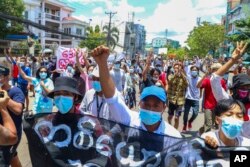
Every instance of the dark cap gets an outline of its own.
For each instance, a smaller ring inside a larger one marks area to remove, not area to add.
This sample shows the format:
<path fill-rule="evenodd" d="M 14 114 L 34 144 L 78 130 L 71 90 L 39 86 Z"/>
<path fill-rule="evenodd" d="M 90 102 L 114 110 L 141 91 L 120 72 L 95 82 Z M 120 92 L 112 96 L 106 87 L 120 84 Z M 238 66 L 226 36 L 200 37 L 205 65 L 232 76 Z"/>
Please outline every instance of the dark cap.
<path fill-rule="evenodd" d="M 76 102 L 81 102 L 81 101 L 83 97 L 81 93 L 79 92 L 77 84 L 77 80 L 73 78 L 67 77 L 58 77 L 55 81 L 55 89 L 48 94 L 48 97 L 54 98 L 54 93 L 57 91 L 61 91 L 61 90 L 70 92 L 74 94 L 78 95 L 78 101 Z"/>
<path fill-rule="evenodd" d="M 233 78 L 233 84 L 232 88 L 238 88 L 238 87 L 246 85 L 250 85 L 250 77 L 246 74 L 237 74 L 239 75 L 235 75 Z"/>
<path fill-rule="evenodd" d="M 10 71 L 9 68 L 7 68 L 3 66 L 0 65 L 0 75 L 5 75 L 5 76 L 9 75 Z"/>

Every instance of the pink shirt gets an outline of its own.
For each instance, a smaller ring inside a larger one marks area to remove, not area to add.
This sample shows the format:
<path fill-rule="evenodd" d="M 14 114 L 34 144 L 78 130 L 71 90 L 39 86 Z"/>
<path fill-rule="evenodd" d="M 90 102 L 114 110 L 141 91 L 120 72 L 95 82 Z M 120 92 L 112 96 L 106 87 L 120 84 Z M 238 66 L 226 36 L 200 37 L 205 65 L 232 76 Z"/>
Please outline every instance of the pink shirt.
<path fill-rule="evenodd" d="M 79 76 L 85 80 L 85 84 L 86 88 L 85 86 L 85 92 L 86 92 L 91 89 L 92 89 L 92 79 L 87 75 L 89 74 L 83 73 Z"/>

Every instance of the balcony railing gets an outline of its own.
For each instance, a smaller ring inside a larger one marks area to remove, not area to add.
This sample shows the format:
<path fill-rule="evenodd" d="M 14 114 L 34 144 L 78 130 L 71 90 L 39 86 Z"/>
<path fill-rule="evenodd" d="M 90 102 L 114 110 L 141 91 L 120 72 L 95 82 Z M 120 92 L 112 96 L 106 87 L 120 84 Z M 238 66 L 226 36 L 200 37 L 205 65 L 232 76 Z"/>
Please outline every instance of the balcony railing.
<path fill-rule="evenodd" d="M 60 35 L 51 33 L 45 33 L 45 37 L 57 39 L 60 39 Z"/>
<path fill-rule="evenodd" d="M 46 12 L 45 17 L 52 20 L 60 21 L 60 16 L 53 15 L 48 13 L 47 14 Z"/>

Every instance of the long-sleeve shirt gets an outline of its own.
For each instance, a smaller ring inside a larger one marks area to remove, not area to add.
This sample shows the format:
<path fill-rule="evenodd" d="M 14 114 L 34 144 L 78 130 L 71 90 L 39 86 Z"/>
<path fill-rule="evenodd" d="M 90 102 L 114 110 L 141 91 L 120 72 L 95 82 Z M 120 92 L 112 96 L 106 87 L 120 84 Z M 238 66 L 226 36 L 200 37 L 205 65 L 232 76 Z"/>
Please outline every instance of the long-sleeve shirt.
<path fill-rule="evenodd" d="M 174 77 L 170 78 L 169 85 L 168 95 L 169 101 L 170 102 L 177 105 L 184 105 L 185 101 L 185 97 L 187 86 L 188 88 L 188 83 L 187 79 L 183 76 L 172 76 Z"/>

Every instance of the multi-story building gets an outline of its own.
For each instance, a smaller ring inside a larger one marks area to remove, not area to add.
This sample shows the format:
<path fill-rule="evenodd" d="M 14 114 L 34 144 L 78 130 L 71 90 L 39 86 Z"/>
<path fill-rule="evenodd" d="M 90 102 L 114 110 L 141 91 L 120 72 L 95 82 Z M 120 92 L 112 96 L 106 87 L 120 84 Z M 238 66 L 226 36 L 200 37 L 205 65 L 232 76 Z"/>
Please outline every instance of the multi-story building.
<path fill-rule="evenodd" d="M 235 26 L 235 21 L 246 18 L 247 17 L 247 13 L 244 12 L 250 12 L 250 0 L 228 0 L 227 3 L 227 11 L 226 15 L 222 17 L 222 23 L 225 27 L 226 33 L 226 35 L 230 35 L 240 32 L 236 29 L 238 28 Z M 230 43 L 231 42 L 225 41 L 223 45 L 221 46 L 222 50 L 221 54 L 226 54 L 227 56 L 231 55 L 232 52 L 234 48 L 232 44 Z"/>
<path fill-rule="evenodd" d="M 71 16 L 74 11 L 74 9 L 61 2 L 57 0 L 24 0 L 25 8 L 25 12 L 24 14 L 25 18 L 32 21 L 53 29 L 70 34 L 81 36 L 84 36 L 86 28 L 88 24 Z M 46 32 L 30 26 L 29 30 L 37 36 L 38 36 L 39 41 L 43 47 L 48 47 L 54 43 L 56 43 L 59 45 L 67 47 L 77 47 L 80 42 L 80 39 L 78 39 L 49 32 Z"/>
<path fill-rule="evenodd" d="M 161 48 L 165 46 L 166 44 L 167 46 L 167 38 L 155 37 L 157 38 L 153 38 L 152 40 L 152 44 L 153 48 Z"/>
<path fill-rule="evenodd" d="M 125 22 L 123 27 L 121 29 L 119 28 L 121 32 L 120 33 L 121 38 L 120 39 L 118 43 L 122 44 L 123 46 L 123 51 L 133 59 L 136 53 L 137 54 L 144 54 L 145 52 L 146 34 L 146 32 L 144 26 L 139 24 L 134 24 L 134 22 Z"/>
<path fill-rule="evenodd" d="M 157 38 L 153 38 L 152 41 L 152 46 L 155 54 L 158 54 L 159 48 L 163 48 L 167 46 L 168 45 L 174 48 L 179 48 L 180 46 L 180 45 L 179 41 L 174 41 L 176 40 L 169 39 L 162 37 L 155 37 Z"/>

